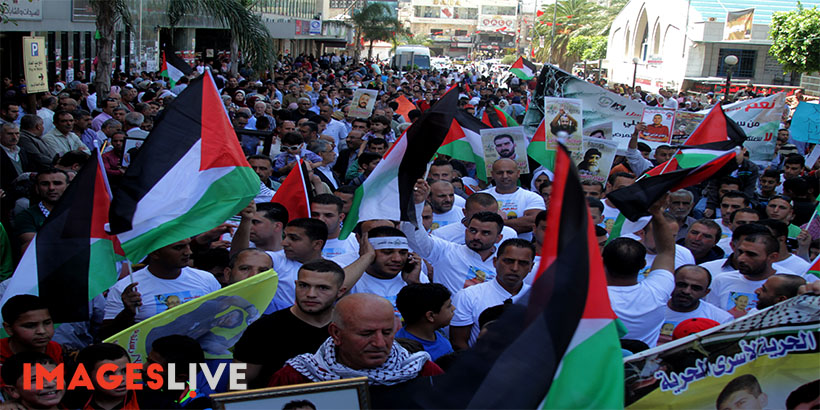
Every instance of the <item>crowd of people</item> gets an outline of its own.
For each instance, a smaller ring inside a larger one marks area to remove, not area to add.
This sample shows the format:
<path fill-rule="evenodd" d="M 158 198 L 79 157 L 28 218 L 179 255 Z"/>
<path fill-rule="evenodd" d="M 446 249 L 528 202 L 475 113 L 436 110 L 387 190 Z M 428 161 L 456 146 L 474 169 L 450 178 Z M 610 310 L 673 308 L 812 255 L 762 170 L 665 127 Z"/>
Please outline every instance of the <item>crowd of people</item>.
<path fill-rule="evenodd" d="M 273 268 L 280 281 L 266 314 L 251 324 L 232 348 L 233 361 L 247 364 L 246 382 L 253 388 L 367 376 L 375 405 L 389 405 L 390 390 L 416 378 L 441 375 L 461 353 L 475 344 L 508 306 L 526 295 L 538 271 L 547 224 L 552 172 L 541 167 L 523 176 L 514 160 L 502 158 L 493 163 L 486 183 L 477 177 L 475 164 L 438 155 L 412 191 L 418 221 L 365 220 L 355 226 L 353 236 L 340 237 L 357 188 L 368 178 L 400 135 L 454 85 L 462 86 L 458 107 L 479 118 L 492 103 L 521 121 L 534 94 L 536 80 L 485 78 L 468 69 L 398 72 L 384 66 L 333 55 L 282 58 L 269 73 L 230 75 L 227 66 L 197 64 L 192 75 L 171 83 L 157 73 L 114 73 L 110 90 L 101 96 L 89 82 L 53 83 L 51 92 L 28 98 L 24 82 L 4 81 L 0 109 L 1 168 L 0 291 L 4 291 L 18 261 L 81 167 L 100 149 L 110 185 L 117 186 L 165 108 L 204 70 L 211 70 L 248 162 L 259 178 L 259 195 L 235 218 L 239 220 L 155 250 L 123 272 L 117 284 L 92 300 L 88 321 L 55 327 L 45 301 L 35 295 L 13 295 L 1 309 L 7 338 L 0 340 L 1 371 L 7 408 L 180 408 L 180 391 L 136 391 L 95 385 L 96 390 L 64 392 L 53 383 L 32 391 L 23 390 L 23 364 L 82 364 L 89 370 L 110 362 L 122 367 L 132 359 L 121 346 L 100 341 L 156 314 Z M 727 171 L 698 185 L 672 193 L 652 206 L 638 231 L 617 236 L 611 228 L 620 211 L 606 198 L 609 193 L 634 183 L 646 170 L 671 158 L 676 149 L 664 144 L 653 149 L 638 139 L 644 125 L 639 123 L 626 151 L 619 157 L 605 183 L 582 182 L 605 268 L 611 306 L 628 331 L 621 341 L 626 356 L 766 308 L 796 295 L 801 287 L 818 279 L 807 272 L 820 247 L 809 231 L 820 188 L 816 164 L 805 163 L 809 147 L 790 139 L 788 111 L 778 132 L 774 161 L 760 165 L 739 154 Z M 286 207 L 270 200 L 301 157 L 306 162 L 313 191 L 309 218 L 290 219 Z M 179 334 L 154 340 L 147 362 L 187 369 L 187 364 L 206 362 L 202 345 L 181 329 Z M 720 102 L 715 95 L 699 96 L 662 90 L 656 95 L 612 84 L 610 90 L 648 104 L 695 112 Z M 372 114 L 367 119 L 350 116 L 353 92 L 360 87 L 379 91 Z M 413 103 L 413 110 L 398 112 L 401 96 Z M 209 406 L 202 394 L 185 407 Z M 265 135 L 271 135 L 273 152 L 265 153 Z"/>

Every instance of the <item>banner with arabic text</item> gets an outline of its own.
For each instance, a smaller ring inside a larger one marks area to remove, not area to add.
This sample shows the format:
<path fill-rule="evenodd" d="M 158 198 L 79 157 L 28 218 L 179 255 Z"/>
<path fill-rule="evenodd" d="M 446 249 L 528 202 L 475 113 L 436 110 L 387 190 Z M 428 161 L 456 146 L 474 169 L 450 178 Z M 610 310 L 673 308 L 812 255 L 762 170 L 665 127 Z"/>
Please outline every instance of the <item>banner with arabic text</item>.
<path fill-rule="evenodd" d="M 781 92 L 771 96 L 749 99 L 726 105 L 723 108 L 727 116 L 736 122 L 743 129 L 747 136 L 744 146 L 749 151 L 751 161 L 767 164 L 773 159 L 777 133 L 786 108 L 785 99 L 787 93 Z M 708 110 L 702 110 L 701 114 L 708 114 Z"/>
<path fill-rule="evenodd" d="M 817 401 L 817 391 L 810 397 L 813 384 L 820 382 L 818 339 L 820 335 L 820 295 L 802 295 L 727 324 L 668 343 L 647 351 L 625 358 L 626 382 L 626 406 L 631 409 L 736 408 L 741 400 L 755 406 L 743 408 L 795 408 L 797 404 Z"/>
<path fill-rule="evenodd" d="M 117 344 L 124 347 L 134 363 L 144 363 L 154 341 L 159 338 L 171 335 L 187 335 L 199 342 L 205 353 L 206 359 L 231 359 L 233 347 L 249 324 L 259 318 L 269 305 L 277 289 L 278 279 L 276 272 L 269 270 L 226 287 L 220 290 L 176 306 L 136 324 L 125 330 L 105 340 L 105 342 Z"/>

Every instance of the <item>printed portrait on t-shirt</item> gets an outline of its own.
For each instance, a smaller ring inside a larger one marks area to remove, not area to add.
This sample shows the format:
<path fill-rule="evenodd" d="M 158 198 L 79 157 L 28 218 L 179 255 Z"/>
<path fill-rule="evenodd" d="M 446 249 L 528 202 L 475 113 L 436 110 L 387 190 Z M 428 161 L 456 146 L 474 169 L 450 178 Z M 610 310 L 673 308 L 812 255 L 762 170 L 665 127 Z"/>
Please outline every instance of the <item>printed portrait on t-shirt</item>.
<path fill-rule="evenodd" d="M 669 342 L 673 340 L 673 333 L 678 323 L 674 322 L 667 321 L 663 323 L 661 328 L 660 333 L 658 340 L 658 345 Z"/>
<path fill-rule="evenodd" d="M 725 309 L 736 318 L 743 316 L 750 310 L 756 306 L 758 300 L 756 294 L 752 293 L 734 292 L 730 292 L 726 302 L 725 303 Z"/>
<path fill-rule="evenodd" d="M 163 312 L 195 298 L 190 291 L 181 291 L 179 292 L 155 295 L 156 307 L 156 314 Z"/>
<path fill-rule="evenodd" d="M 478 284 L 494 278 L 495 274 L 492 272 L 486 272 L 476 267 L 471 266 L 468 273 L 464 284 L 464 288 Z"/>

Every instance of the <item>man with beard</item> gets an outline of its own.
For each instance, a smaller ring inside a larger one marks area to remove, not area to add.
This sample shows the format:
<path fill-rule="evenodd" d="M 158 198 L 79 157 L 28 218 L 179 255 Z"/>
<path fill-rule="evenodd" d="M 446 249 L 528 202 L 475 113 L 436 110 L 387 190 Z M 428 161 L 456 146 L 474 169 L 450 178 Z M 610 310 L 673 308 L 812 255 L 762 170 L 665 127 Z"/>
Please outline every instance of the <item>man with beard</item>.
<path fill-rule="evenodd" d="M 516 145 L 511 135 L 507 134 L 501 134 L 494 137 L 493 142 L 496 150 L 500 158 L 508 158 L 516 161 L 516 152 L 515 154 Z"/>
<path fill-rule="evenodd" d="M 454 205 L 455 195 L 452 183 L 444 180 L 438 180 L 430 184 L 431 191 L 430 202 L 433 212 L 433 223 L 431 229 L 434 230 L 447 225 L 461 221 L 463 217 L 463 208 Z"/>
<path fill-rule="evenodd" d="M 758 300 L 756 309 L 761 310 L 796 296 L 800 287 L 806 284 L 806 280 L 802 277 L 796 275 L 786 274 L 779 274 L 771 277 L 759 288 L 755 290 Z"/>
<path fill-rule="evenodd" d="M 25 250 L 34 237 L 36 232 L 41 228 L 47 217 L 61 197 L 68 186 L 69 180 L 67 173 L 55 168 L 38 173 L 34 179 L 35 183 L 35 191 L 40 202 L 31 201 L 31 206 L 15 216 L 14 224 L 15 232 L 21 245 L 21 255 Z"/>
<path fill-rule="evenodd" d="M 701 299 L 710 292 L 711 274 L 704 268 L 694 265 L 684 265 L 675 271 L 675 287 L 668 302 L 663 325 L 658 344 L 665 343 L 672 340 L 672 333 L 677 325 L 686 319 L 695 318 L 707 318 L 723 324 L 734 319 L 731 314 Z"/>
<path fill-rule="evenodd" d="M 331 261 L 318 259 L 305 264 L 299 269 L 296 281 L 295 303 L 289 308 L 264 316 L 250 325 L 236 345 L 234 351 L 234 361 L 247 363 L 246 380 L 250 388 L 265 387 L 272 374 L 283 366 L 286 360 L 299 354 L 313 352 L 327 339 L 334 303 L 348 290 L 343 287 L 344 272 L 339 265 Z M 283 337 L 273 337 L 279 334 Z"/>
<path fill-rule="evenodd" d="M 431 188 L 424 180 L 418 179 L 414 187 L 414 197 L 417 222 L 415 226 L 408 222 L 403 222 L 401 228 L 407 237 L 409 247 L 434 266 L 436 270 L 433 281 L 444 285 L 453 294 L 464 288 L 495 278 L 495 268 L 491 260 L 496 251 L 495 244 L 501 240 L 501 231 L 504 225 L 502 219 L 497 213 L 487 212 L 477 212 L 466 222 L 465 237 L 465 245 L 461 245 L 428 235 L 423 228 L 422 217 L 425 197 L 426 199 Z"/>
<path fill-rule="evenodd" d="M 737 244 L 735 252 L 735 265 L 738 270 L 725 273 L 715 278 L 711 286 L 711 292 L 706 296 L 706 301 L 728 311 L 736 318 L 745 315 L 750 309 L 755 308 L 758 300 L 755 290 L 765 283 L 767 279 L 777 273 L 771 264 L 779 258 L 779 244 L 777 240 L 772 234 L 767 232 L 747 235 Z"/>

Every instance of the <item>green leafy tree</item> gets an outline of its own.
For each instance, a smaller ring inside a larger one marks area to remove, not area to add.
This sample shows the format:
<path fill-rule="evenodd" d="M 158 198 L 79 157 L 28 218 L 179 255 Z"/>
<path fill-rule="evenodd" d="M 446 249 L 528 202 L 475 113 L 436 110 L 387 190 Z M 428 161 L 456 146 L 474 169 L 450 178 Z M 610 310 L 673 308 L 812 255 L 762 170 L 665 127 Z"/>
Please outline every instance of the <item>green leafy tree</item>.
<path fill-rule="evenodd" d="M 820 38 L 817 37 L 820 32 L 820 11 L 816 6 L 810 9 L 805 8 L 798 1 L 798 9 L 786 12 L 775 12 L 772 17 L 772 23 L 770 27 L 770 38 L 774 41 L 769 51 L 771 55 L 775 57 L 783 67 L 786 72 L 791 72 L 792 83 L 797 82 L 797 73 L 811 73 L 820 70 Z"/>
<path fill-rule="evenodd" d="M 567 48 L 567 52 L 573 57 L 575 61 L 582 60 L 597 60 L 605 57 L 606 51 L 607 38 L 603 36 L 578 36 L 570 39 Z"/>
<path fill-rule="evenodd" d="M 605 53 L 606 36 L 614 19 L 627 2 L 627 0 L 612 0 L 610 7 L 603 7 L 590 0 L 561 0 L 554 4 L 543 6 L 544 14 L 537 19 L 534 31 L 537 37 L 545 37 L 545 47 L 539 49 L 536 53 L 536 60 L 542 62 L 550 60 L 559 66 L 566 67 L 575 61 L 585 58 L 583 54 L 586 49 L 594 49 L 595 52 L 590 51 L 587 57 L 596 57 L 601 50 L 601 46 L 597 37 L 604 36 L 604 42 L 603 49 Z M 594 43 L 590 40 L 576 40 L 575 49 L 570 49 L 570 40 L 580 36 L 596 38 Z M 555 27 L 553 32 L 553 14 L 556 15 Z M 553 41 L 553 50 L 549 46 L 551 37 Z M 581 50 L 576 49 L 582 45 Z"/>
<path fill-rule="evenodd" d="M 397 35 L 403 33 L 404 30 L 399 20 L 392 15 L 392 11 L 390 7 L 382 3 L 371 3 L 352 15 L 352 19 L 356 30 L 357 39 L 356 44 L 356 59 L 358 60 L 361 53 L 360 49 L 362 40 L 369 41 L 368 55 L 368 59 L 372 57 L 372 53 L 373 43 L 380 40 L 393 42 Z"/>
<path fill-rule="evenodd" d="M 238 68 L 238 55 L 240 50 L 247 64 L 255 69 L 260 70 L 267 68 L 275 56 L 270 34 L 259 16 L 250 11 L 254 1 L 248 0 L 167 0 L 166 5 L 166 12 L 171 29 L 175 27 L 185 15 L 196 14 L 211 16 L 231 31 L 232 51 L 232 69 L 235 73 Z M 110 89 L 111 66 L 114 32 L 117 23 L 122 22 L 129 31 L 133 31 L 128 0 L 91 0 L 91 5 L 97 16 L 96 24 L 98 33 L 96 41 L 98 61 L 96 68 L 95 84 L 98 95 L 107 95 Z M 98 105 L 105 99 L 99 98 Z"/>

